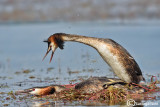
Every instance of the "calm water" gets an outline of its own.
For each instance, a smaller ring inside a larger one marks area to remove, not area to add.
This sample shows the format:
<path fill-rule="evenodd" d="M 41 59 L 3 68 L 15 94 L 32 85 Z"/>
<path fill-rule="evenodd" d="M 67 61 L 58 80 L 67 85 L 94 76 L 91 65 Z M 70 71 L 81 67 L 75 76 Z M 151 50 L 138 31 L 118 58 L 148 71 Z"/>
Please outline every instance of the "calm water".
<path fill-rule="evenodd" d="M 109 68 L 96 51 L 92 48 L 88 46 L 79 43 L 69 42 L 65 43 L 64 50 L 57 49 L 54 55 L 51 63 L 49 65 L 50 53 L 42 63 L 42 59 L 47 49 L 47 44 L 42 42 L 44 40 L 48 38 L 52 34 L 60 32 L 90 36 L 102 38 L 110 38 L 116 41 L 127 49 L 136 60 L 138 63 L 147 81 L 150 81 L 150 75 L 156 75 L 159 80 L 160 78 L 160 47 L 160 26 L 148 25 L 141 25 L 137 26 L 133 25 L 112 25 L 97 23 L 49 23 L 47 24 L 28 24 L 0 25 L 0 86 L 0 92 L 4 92 L 7 93 L 13 91 L 19 90 L 36 86 L 41 86 L 53 84 L 66 84 L 79 82 L 81 78 L 85 79 L 91 76 L 102 76 L 113 77 L 114 75 L 109 69 Z M 10 106 L 19 106 L 23 104 L 23 106 L 27 106 L 28 103 L 20 102 L 18 100 L 5 100 L 7 95 L 3 94 L 0 98 L 0 105 L 6 104 L 10 104 Z M 23 71 L 29 68 L 29 74 Z M 29 103 L 30 106 L 35 104 Z M 160 100 L 156 101 L 160 104 Z"/>

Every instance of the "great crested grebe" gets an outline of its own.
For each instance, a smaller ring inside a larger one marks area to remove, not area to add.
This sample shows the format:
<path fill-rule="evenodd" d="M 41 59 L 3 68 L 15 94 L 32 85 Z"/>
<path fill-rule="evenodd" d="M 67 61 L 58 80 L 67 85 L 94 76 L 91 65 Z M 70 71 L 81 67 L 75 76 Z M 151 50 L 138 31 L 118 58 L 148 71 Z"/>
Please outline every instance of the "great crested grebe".
<path fill-rule="evenodd" d="M 68 89 L 79 90 L 83 93 L 94 93 L 102 90 L 107 88 L 112 85 L 113 86 L 121 85 L 117 87 L 121 87 L 126 84 L 125 82 L 120 79 L 113 78 L 101 77 L 90 77 L 90 78 L 77 84 L 72 87 L 68 88 L 64 85 L 53 85 L 41 87 L 35 87 L 23 90 L 16 91 L 17 94 L 25 93 L 39 96 L 48 95 L 63 91 Z"/>
<path fill-rule="evenodd" d="M 39 87 L 35 87 L 23 90 L 16 91 L 16 94 L 25 93 L 35 95 L 41 96 L 44 95 L 48 95 L 53 94 L 57 92 L 60 92 L 66 89 L 64 86 L 58 85 L 51 85 L 49 86 Z"/>
<path fill-rule="evenodd" d="M 75 85 L 67 87 L 67 85 L 53 85 L 42 87 L 35 87 L 23 90 L 16 91 L 16 94 L 24 94 L 22 93 L 30 94 L 38 96 L 42 96 L 47 95 L 55 94 L 59 92 L 66 91 L 69 89 L 73 89 L 71 90 L 75 91 L 77 90 L 81 92 L 81 94 L 92 93 L 96 93 L 108 88 L 111 86 L 114 88 L 119 88 L 125 90 L 126 92 L 137 93 L 142 93 L 146 91 L 143 88 L 139 87 L 134 87 L 131 89 L 127 88 L 126 85 L 127 83 L 120 79 L 113 78 L 101 77 L 90 77 L 90 78 Z"/>
<path fill-rule="evenodd" d="M 112 85 L 115 86 L 120 85 L 122 86 L 126 84 L 125 82 L 120 79 L 113 78 L 101 77 L 90 77 L 90 78 L 77 84 L 75 87 L 76 90 L 81 90 L 81 92 L 88 93 L 94 93 L 102 90 L 107 88 Z"/>
<path fill-rule="evenodd" d="M 122 80 L 128 83 L 140 83 L 141 81 L 145 81 L 144 76 L 143 78 L 142 73 L 138 65 L 134 59 L 128 52 L 127 50 L 117 43 L 111 39 L 97 38 L 93 37 L 89 37 L 77 35 L 61 33 L 57 33 L 52 35 L 48 38 L 48 40 L 43 41 L 48 43 L 48 48 L 46 53 L 43 59 L 44 61 L 44 59 L 51 50 L 52 50 L 50 61 L 51 62 L 53 55 L 55 51 L 58 47 L 61 49 L 63 49 L 64 43 L 64 41 L 68 41 L 79 42 L 90 46 L 96 49 L 100 55 L 104 60 L 113 70 L 116 75 Z"/>

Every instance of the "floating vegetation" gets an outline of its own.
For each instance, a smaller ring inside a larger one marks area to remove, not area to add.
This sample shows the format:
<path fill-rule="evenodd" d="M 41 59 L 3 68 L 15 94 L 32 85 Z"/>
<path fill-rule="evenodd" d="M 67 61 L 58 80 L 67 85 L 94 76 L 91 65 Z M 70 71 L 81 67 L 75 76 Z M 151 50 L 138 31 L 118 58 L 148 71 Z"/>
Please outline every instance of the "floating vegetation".
<path fill-rule="evenodd" d="M 8 94 L 11 98 L 16 99 L 15 95 L 14 95 L 13 91 L 9 92 Z"/>
<path fill-rule="evenodd" d="M 78 79 L 73 79 L 69 81 L 72 83 L 78 81 L 76 80 Z"/>
<path fill-rule="evenodd" d="M 73 74 L 77 74 L 81 72 L 77 70 L 73 71 L 69 69 L 71 68 L 68 68 L 68 71 L 67 71 L 69 75 Z"/>
<path fill-rule="evenodd" d="M 3 106 L 9 106 L 11 104 L 3 104 Z"/>
<path fill-rule="evenodd" d="M 160 91 L 160 87 L 158 87 L 159 83 L 156 77 L 154 76 L 152 76 L 151 81 L 148 85 L 149 86 L 145 86 L 136 84 L 128 84 L 123 86 L 125 87 L 116 87 L 113 85 L 111 85 L 106 89 L 93 93 L 85 93 L 80 90 L 75 90 L 74 88 L 76 84 L 72 84 L 64 85 L 67 89 L 58 93 L 57 93 L 50 95 L 42 96 L 24 95 L 16 94 L 12 91 L 8 92 L 9 93 L 0 92 L 1 96 L 6 96 L 2 98 L 1 99 L 2 106 L 11 106 L 10 103 L 10 102 L 14 101 L 18 102 L 17 105 L 17 106 L 21 104 L 21 103 L 25 103 L 32 102 L 28 104 L 34 105 L 32 104 L 35 104 L 33 102 L 39 103 L 39 104 L 48 106 L 49 105 L 53 106 L 54 105 L 58 105 L 58 104 L 63 106 L 64 105 L 70 106 L 71 105 L 82 105 L 80 106 L 89 105 L 91 106 L 100 105 L 104 106 L 109 105 L 126 105 L 127 100 L 130 99 L 134 99 L 135 101 L 139 101 L 143 100 L 144 101 L 151 100 L 155 100 L 159 99 L 159 96 L 155 93 L 159 93 Z M 143 89 L 146 91 L 139 93 L 136 89 L 140 88 L 138 89 Z"/>
<path fill-rule="evenodd" d="M 22 71 L 24 72 L 23 73 L 29 74 L 27 73 L 33 72 L 31 70 L 27 69 Z"/>
<path fill-rule="evenodd" d="M 96 60 L 91 60 L 92 63 L 96 63 L 98 61 Z"/>
<path fill-rule="evenodd" d="M 37 78 L 35 76 L 31 76 L 28 78 L 32 79 Z"/>
<path fill-rule="evenodd" d="M 69 102 L 76 101 L 96 101 L 110 105 L 113 104 L 111 105 L 118 104 L 122 104 L 126 103 L 127 98 L 129 98 L 128 92 L 126 90 L 118 88 L 115 88 L 111 86 L 110 88 L 109 86 L 109 88 L 99 92 L 90 94 L 86 93 L 81 92 L 83 91 L 78 90 L 70 89 L 62 91 L 62 92 L 51 95 L 45 96 L 46 99 L 53 99 L 55 101 L 68 101 L 66 102 L 71 101 Z"/>
<path fill-rule="evenodd" d="M 21 72 L 17 71 L 14 73 L 17 75 L 21 74 Z"/>
<path fill-rule="evenodd" d="M 2 84 L 0 84 L 0 88 L 9 88 L 8 84 L 6 83 Z"/>
<path fill-rule="evenodd" d="M 88 69 L 88 72 L 94 72 L 94 69 Z"/>
<path fill-rule="evenodd" d="M 16 71 L 15 74 L 17 75 L 24 74 L 22 73 L 26 74 L 36 71 L 34 69 L 30 70 L 31 69 L 27 69 L 23 70 L 23 69 L 20 71 Z"/>
<path fill-rule="evenodd" d="M 0 94 L 5 94 L 5 92 L 0 92 Z"/>
<path fill-rule="evenodd" d="M 80 92 L 79 91 L 74 94 L 78 94 L 73 96 L 77 96 L 74 98 L 78 98 L 78 100 L 92 100 L 99 101 L 104 103 L 108 103 L 108 101 L 115 101 L 120 102 L 118 101 L 123 102 L 121 101 L 126 100 L 126 98 L 127 92 L 124 90 L 119 88 L 115 88 L 112 86 L 110 86 L 110 87 L 99 92 L 90 94 L 85 94 L 85 93 L 80 95 L 79 97 L 79 93 L 82 93 Z"/>
<path fill-rule="evenodd" d="M 114 105 L 118 104 L 119 105 L 126 104 L 126 102 L 128 99 L 141 100 L 151 100 L 156 99 L 156 96 L 152 95 L 155 92 L 160 92 L 160 87 L 157 87 L 157 80 L 155 76 L 152 76 L 151 81 L 151 82 L 148 86 L 138 85 L 140 84 L 135 84 L 133 83 L 124 85 L 124 87 L 120 87 L 116 86 L 116 88 L 114 85 L 110 85 L 107 89 L 102 90 L 98 92 L 92 93 L 84 93 L 83 91 L 74 89 L 74 88 L 76 84 L 62 85 L 65 86 L 67 89 L 58 93 L 55 93 L 51 95 L 43 96 L 39 96 L 40 98 L 51 99 L 54 101 L 58 101 L 71 102 L 76 101 L 80 102 L 87 101 L 98 102 L 109 105 Z M 153 81 L 154 80 L 156 81 Z"/>
<path fill-rule="evenodd" d="M 48 72 L 53 70 L 55 68 L 52 67 L 51 67 L 47 68 L 47 70 Z"/>

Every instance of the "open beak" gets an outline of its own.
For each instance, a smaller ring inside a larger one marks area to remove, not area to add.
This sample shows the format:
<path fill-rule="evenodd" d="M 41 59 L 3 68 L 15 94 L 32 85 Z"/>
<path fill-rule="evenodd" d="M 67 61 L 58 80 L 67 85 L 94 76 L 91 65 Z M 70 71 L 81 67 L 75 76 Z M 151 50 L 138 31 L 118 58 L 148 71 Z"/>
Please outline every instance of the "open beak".
<path fill-rule="evenodd" d="M 45 55 L 46 56 L 44 56 L 42 61 L 43 61 L 50 51 L 51 49 L 49 46 L 48 49 Z"/>
<path fill-rule="evenodd" d="M 51 43 L 51 46 L 49 43 L 47 51 L 45 55 L 45 57 L 44 55 L 42 62 L 51 50 L 52 50 L 51 59 L 50 57 L 50 62 L 48 63 L 51 63 L 53 56 L 54 53 L 57 48 L 57 46 L 55 46 L 55 45 Z"/>

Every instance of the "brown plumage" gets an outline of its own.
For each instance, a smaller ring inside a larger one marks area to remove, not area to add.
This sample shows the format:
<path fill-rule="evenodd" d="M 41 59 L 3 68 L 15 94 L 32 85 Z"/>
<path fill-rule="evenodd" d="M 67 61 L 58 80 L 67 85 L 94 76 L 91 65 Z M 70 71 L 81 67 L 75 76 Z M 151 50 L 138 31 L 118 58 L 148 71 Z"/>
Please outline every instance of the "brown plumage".
<path fill-rule="evenodd" d="M 40 96 L 44 95 L 48 95 L 63 91 L 63 90 L 67 89 L 63 86 L 59 85 L 51 85 L 49 86 L 39 87 L 35 87 L 23 90 L 20 90 L 16 92 L 17 94 L 24 93 L 36 95 Z"/>
<path fill-rule="evenodd" d="M 59 92 L 66 91 L 70 89 L 73 91 L 76 91 L 79 90 L 77 91 L 82 93 L 80 94 L 92 93 L 96 93 L 108 88 L 111 86 L 115 88 L 120 88 L 129 92 L 136 93 L 134 92 L 139 93 L 141 93 L 145 91 L 143 88 L 137 87 L 133 87 L 132 90 L 129 89 L 124 85 L 128 84 L 120 79 L 115 78 L 99 77 L 90 77 L 90 78 L 81 82 L 76 85 L 74 86 L 76 87 L 68 87 L 67 89 L 67 85 L 62 85 L 64 86 L 58 85 L 53 85 L 41 87 L 35 87 L 23 90 L 16 91 L 16 94 L 21 94 L 25 93 L 34 95 L 39 96 L 49 95 L 58 93 Z"/>
<path fill-rule="evenodd" d="M 119 44 L 116 42 L 110 39 L 104 39 L 104 41 L 105 41 L 109 44 L 107 44 L 111 52 L 112 53 L 116 56 L 117 56 L 119 61 L 124 67 L 127 72 L 130 73 L 130 77 L 132 82 L 137 83 L 138 83 L 138 81 L 144 80 L 144 81 L 146 80 L 142 77 L 142 73 L 141 70 L 139 66 L 132 56 L 130 55 L 128 51 Z"/>
<path fill-rule="evenodd" d="M 104 60 L 113 70 L 118 77 L 128 83 L 135 82 L 133 83 L 138 83 L 141 81 L 145 81 L 145 80 L 142 75 L 142 73 L 138 65 L 134 59 L 125 48 L 124 49 L 121 45 L 114 41 L 110 39 L 97 38 L 93 37 L 88 37 L 84 36 L 67 34 L 63 33 L 58 33 L 51 35 L 46 42 L 48 42 L 48 49 L 46 54 L 43 59 L 45 58 L 51 49 L 52 49 L 52 52 L 50 62 L 51 62 L 53 54 L 58 47 L 61 49 L 63 49 L 64 40 L 65 41 L 71 41 L 83 43 L 92 47 L 95 48 Z"/>
<path fill-rule="evenodd" d="M 107 88 L 111 85 L 119 84 L 122 85 L 126 84 L 125 82 L 119 79 L 114 78 L 100 77 L 90 77 L 90 78 L 82 82 L 81 82 L 75 86 L 76 91 L 77 90 L 81 90 L 81 92 L 86 93 L 92 93 L 100 91 Z"/>

